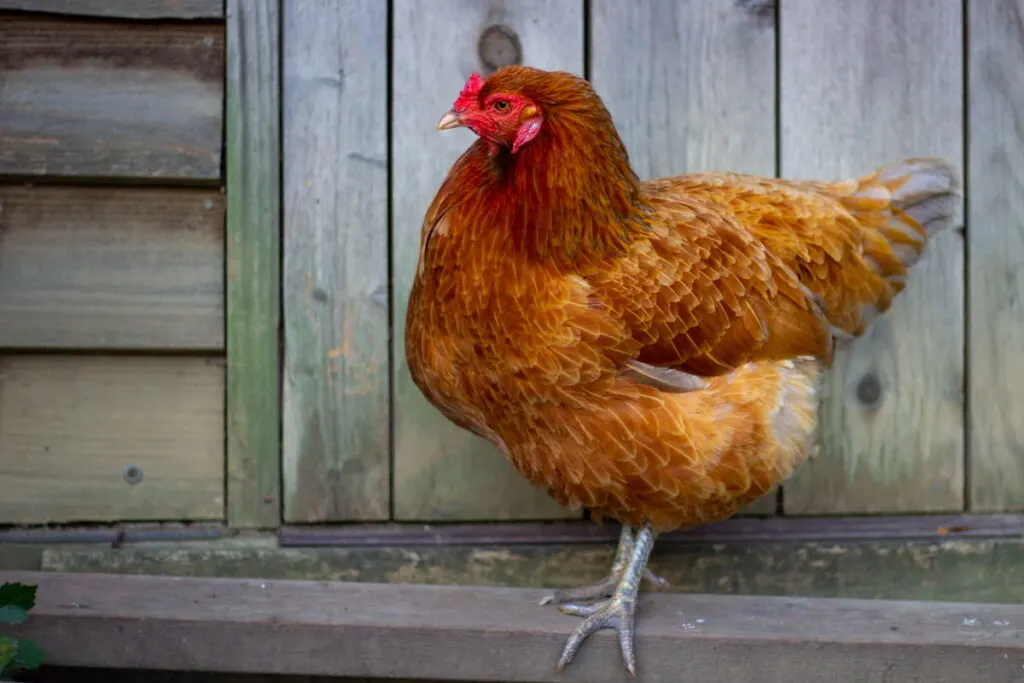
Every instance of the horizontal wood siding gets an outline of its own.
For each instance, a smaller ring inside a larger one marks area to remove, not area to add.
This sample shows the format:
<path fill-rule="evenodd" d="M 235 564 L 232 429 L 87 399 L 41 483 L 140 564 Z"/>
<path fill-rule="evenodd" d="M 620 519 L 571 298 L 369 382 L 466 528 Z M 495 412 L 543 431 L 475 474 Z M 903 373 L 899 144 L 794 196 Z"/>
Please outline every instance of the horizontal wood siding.
<path fill-rule="evenodd" d="M 223 122 L 224 23 L 197 24 L 85 21 L 40 15 L 0 14 L 0 76 L 4 90 L 0 102 L 0 173 L 14 176 L 92 178 L 127 180 L 217 182 L 221 174 Z"/>
<path fill-rule="evenodd" d="M 224 197 L 216 191 L 0 186 L 0 346 L 60 349 L 180 349 L 222 350 L 224 345 Z"/>
<path fill-rule="evenodd" d="M 55 355 L 0 356 L 0 524 L 13 524 L 85 521 L 217 519 L 223 516 L 224 369 L 222 360 L 184 357 L 126 357 Z M 134 466 L 141 472 L 141 482 L 129 483 L 126 470 Z"/>
<path fill-rule="evenodd" d="M 0 10 L 19 10 L 32 12 L 113 18 L 138 19 L 219 19 L 224 17 L 224 0 L 0 0 Z"/>
<path fill-rule="evenodd" d="M 222 188 L 225 28 L 221 1 L 0 2 L 0 524 L 115 522 L 125 520 L 222 520 L 225 515 L 225 199 Z"/>

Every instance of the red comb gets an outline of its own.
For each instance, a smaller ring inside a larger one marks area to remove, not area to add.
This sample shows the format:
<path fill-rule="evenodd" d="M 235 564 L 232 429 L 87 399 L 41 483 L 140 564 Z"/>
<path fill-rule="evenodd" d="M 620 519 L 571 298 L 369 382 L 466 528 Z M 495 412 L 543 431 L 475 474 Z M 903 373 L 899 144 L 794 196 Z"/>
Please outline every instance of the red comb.
<path fill-rule="evenodd" d="M 454 110 L 461 110 L 469 108 L 477 104 L 477 98 L 486 80 L 478 73 L 474 72 L 469 78 L 463 87 L 453 106 Z"/>

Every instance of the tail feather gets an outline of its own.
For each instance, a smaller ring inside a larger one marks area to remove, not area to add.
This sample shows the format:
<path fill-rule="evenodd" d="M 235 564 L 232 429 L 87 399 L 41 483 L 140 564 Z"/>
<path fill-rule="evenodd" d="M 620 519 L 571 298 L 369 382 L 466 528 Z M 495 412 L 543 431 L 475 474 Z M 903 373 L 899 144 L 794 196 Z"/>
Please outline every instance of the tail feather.
<path fill-rule="evenodd" d="M 842 197 L 843 204 L 867 227 L 874 227 L 884 238 L 905 269 L 912 267 L 920 258 L 928 240 L 939 232 L 952 226 L 960 198 L 960 184 L 957 171 L 948 161 L 937 158 L 912 158 L 885 166 L 851 182 L 856 185 L 852 192 Z"/>
<path fill-rule="evenodd" d="M 938 158 L 910 158 L 881 167 L 871 174 L 829 185 L 828 189 L 854 217 L 864 230 L 863 257 L 873 270 L 889 284 L 892 288 L 862 310 L 862 325 L 866 323 L 889 308 L 893 297 L 905 288 L 908 271 L 921 260 L 928 242 L 938 233 L 953 226 L 960 202 L 960 180 L 956 170 L 948 161 Z"/>

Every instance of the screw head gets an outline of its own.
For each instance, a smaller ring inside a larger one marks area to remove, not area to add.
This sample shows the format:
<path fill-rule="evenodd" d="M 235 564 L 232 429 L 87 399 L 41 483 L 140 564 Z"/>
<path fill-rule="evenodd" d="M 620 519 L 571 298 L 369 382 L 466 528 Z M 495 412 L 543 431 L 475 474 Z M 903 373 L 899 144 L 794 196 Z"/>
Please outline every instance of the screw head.
<path fill-rule="evenodd" d="M 143 472 L 142 468 L 133 464 L 127 466 L 123 471 L 123 477 L 126 483 L 133 486 L 141 482 L 143 478 Z"/>

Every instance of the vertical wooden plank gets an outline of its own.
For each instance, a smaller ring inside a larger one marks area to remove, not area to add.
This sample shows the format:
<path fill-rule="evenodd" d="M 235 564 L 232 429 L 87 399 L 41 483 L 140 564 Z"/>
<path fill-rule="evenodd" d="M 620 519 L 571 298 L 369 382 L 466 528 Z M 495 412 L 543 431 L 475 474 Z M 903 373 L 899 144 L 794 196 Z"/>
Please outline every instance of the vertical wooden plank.
<path fill-rule="evenodd" d="M 963 395 L 964 320 L 963 241 L 961 233 L 951 230 L 934 241 L 905 290 L 887 315 L 876 321 L 866 335 L 838 354 L 823 393 L 821 456 L 804 465 L 785 487 L 784 502 L 786 513 L 893 512 L 960 510 L 963 504 L 964 448 Z M 963 158 L 962 9 L 960 0 L 790 0 L 780 5 L 782 174 L 787 177 L 834 179 L 858 175 L 905 156 L 938 155 L 958 162 Z"/>
<path fill-rule="evenodd" d="M 1024 374 L 1021 350 L 1024 346 L 1024 0 L 974 0 L 969 2 L 969 123 L 970 137 L 968 181 L 970 189 L 968 222 L 970 302 L 969 311 L 970 505 L 976 511 L 999 511 L 1024 509 L 1024 397 L 1018 389 Z"/>
<path fill-rule="evenodd" d="M 775 14 L 772 7 L 756 3 L 718 3 L 696 0 L 665 2 L 658 0 L 591 0 L 591 80 L 612 114 L 636 170 L 642 179 L 699 171 L 730 170 L 774 176 L 776 168 L 776 133 Z M 777 493 L 771 492 L 743 510 L 748 513 L 767 514 L 775 513 Z"/>
<path fill-rule="evenodd" d="M 387 3 L 377 0 L 290 0 L 284 3 L 283 95 L 284 129 L 284 291 L 285 345 L 283 433 L 284 457 L 285 520 L 293 522 L 387 519 L 389 512 L 389 398 L 387 213 Z"/>
<path fill-rule="evenodd" d="M 227 117 L 226 122 L 227 266 L 227 418 L 227 514 L 229 525 L 240 527 L 276 527 L 280 522 L 280 360 L 279 356 L 280 262 L 280 53 L 278 0 L 227 0 Z"/>
<path fill-rule="evenodd" d="M 394 0 L 393 112 L 393 196 L 394 360 L 395 434 L 394 514 L 399 519 L 445 520 L 554 518 L 574 514 L 559 507 L 540 490 L 532 488 L 491 445 L 452 424 L 430 405 L 411 381 L 404 356 L 404 317 L 417 257 L 419 232 L 425 211 L 452 163 L 471 143 L 473 134 L 463 129 L 437 134 L 434 123 L 451 105 L 465 81 L 473 71 L 489 72 L 477 45 L 488 26 L 503 25 L 515 33 L 521 46 L 522 64 L 583 74 L 583 14 L 581 1 L 507 0 L 480 2 L 473 0 Z M 485 45 L 488 61 L 515 54 L 515 44 L 498 33 L 492 33 L 493 41 Z"/>

